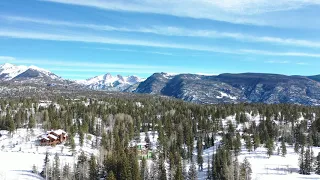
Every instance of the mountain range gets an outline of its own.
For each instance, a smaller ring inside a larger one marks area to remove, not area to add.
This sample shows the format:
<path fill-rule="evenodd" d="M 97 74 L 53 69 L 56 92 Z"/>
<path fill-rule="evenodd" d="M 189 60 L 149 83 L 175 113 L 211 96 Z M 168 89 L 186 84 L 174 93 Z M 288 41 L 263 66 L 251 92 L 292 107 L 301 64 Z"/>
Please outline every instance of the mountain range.
<path fill-rule="evenodd" d="M 97 90 L 119 91 L 124 91 L 131 87 L 132 86 L 145 80 L 136 76 L 128 76 L 124 77 L 120 75 L 114 76 L 110 75 L 112 74 L 106 73 L 108 74 L 98 76 L 85 80 L 76 81 L 76 82 L 85 86 L 90 89 Z"/>
<path fill-rule="evenodd" d="M 320 75 L 310 76 L 291 76 L 276 74 L 252 73 L 230 74 L 222 74 L 213 76 L 209 76 L 193 74 L 180 74 L 174 75 L 166 73 L 155 73 L 146 79 L 140 78 L 136 76 L 128 76 L 124 77 L 120 75 L 113 76 L 109 73 L 84 80 L 76 81 L 66 80 L 47 70 L 34 66 L 18 66 L 7 63 L 0 66 L 0 82 L 6 84 L 17 83 L 21 85 L 25 83 L 38 85 L 62 85 L 66 87 L 76 87 L 84 90 L 113 91 L 163 95 L 180 99 L 191 102 L 204 104 L 221 103 L 239 103 L 243 102 L 256 103 L 287 103 L 309 105 L 320 105 Z"/>

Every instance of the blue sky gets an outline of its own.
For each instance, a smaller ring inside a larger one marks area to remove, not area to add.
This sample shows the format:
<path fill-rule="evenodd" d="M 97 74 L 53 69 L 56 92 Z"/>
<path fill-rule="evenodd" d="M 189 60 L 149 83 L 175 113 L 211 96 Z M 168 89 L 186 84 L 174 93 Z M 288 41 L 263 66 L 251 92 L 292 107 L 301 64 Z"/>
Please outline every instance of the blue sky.
<path fill-rule="evenodd" d="M 276 73 L 292 75 L 309 75 L 320 74 L 320 20 L 320 0 L 228 0 L 220 1 L 196 0 L 80 0 L 11 0 L 9 1 L 0 1 L 0 63 L 8 63 L 28 65 L 35 65 L 49 70 L 65 78 L 72 79 L 84 79 L 107 73 L 147 77 L 155 72 L 213 74 L 251 72 Z"/>

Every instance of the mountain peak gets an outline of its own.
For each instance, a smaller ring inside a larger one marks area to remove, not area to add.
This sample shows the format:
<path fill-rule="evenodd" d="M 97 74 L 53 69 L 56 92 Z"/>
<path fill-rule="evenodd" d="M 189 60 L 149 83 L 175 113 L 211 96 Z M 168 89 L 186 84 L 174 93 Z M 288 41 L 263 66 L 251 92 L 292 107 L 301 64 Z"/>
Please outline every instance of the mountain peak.
<path fill-rule="evenodd" d="M 106 74 L 87 79 L 88 80 L 83 80 L 77 81 L 77 82 L 86 86 L 92 89 L 98 90 L 113 89 L 113 90 L 118 89 L 125 89 L 132 85 L 136 84 L 142 81 L 143 81 L 143 79 L 136 76 L 125 76 L 125 77 L 121 75 L 112 76 L 110 73 L 106 73 Z"/>
<path fill-rule="evenodd" d="M 9 63 L 5 63 L 0 66 L 2 69 L 11 68 L 15 66 L 15 65 Z"/>

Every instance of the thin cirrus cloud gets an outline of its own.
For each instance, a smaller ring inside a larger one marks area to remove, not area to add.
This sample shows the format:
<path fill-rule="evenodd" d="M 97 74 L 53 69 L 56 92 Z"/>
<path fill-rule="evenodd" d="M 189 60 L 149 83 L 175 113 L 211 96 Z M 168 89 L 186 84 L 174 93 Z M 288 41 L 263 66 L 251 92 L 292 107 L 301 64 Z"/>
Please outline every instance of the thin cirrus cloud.
<path fill-rule="evenodd" d="M 145 33 L 150 33 L 158 35 L 171 36 L 187 36 L 192 37 L 215 38 L 225 38 L 249 42 L 258 42 L 276 44 L 292 46 L 308 47 L 315 48 L 320 48 L 320 42 L 300 39 L 288 38 L 283 38 L 268 36 L 253 36 L 248 34 L 229 32 L 222 32 L 211 30 L 205 30 L 189 29 L 177 27 L 171 27 L 155 26 L 139 28 L 113 27 L 115 26 L 93 24 L 77 23 L 65 21 L 60 21 L 44 19 L 33 18 L 13 16 L 0 16 L 0 18 L 4 19 L 8 21 L 23 22 L 42 24 L 53 26 L 57 26 L 79 28 L 85 28 L 93 30 L 106 31 L 132 32 Z"/>
<path fill-rule="evenodd" d="M 282 61 L 272 60 L 268 60 L 270 61 L 265 61 L 265 63 L 276 64 L 287 64 L 292 62 L 289 61 Z"/>
<path fill-rule="evenodd" d="M 131 39 L 119 39 L 108 37 L 95 36 L 85 35 L 78 35 L 54 34 L 38 32 L 13 31 L 4 30 L 0 29 L 0 37 L 4 37 L 26 39 L 46 40 L 55 41 L 79 42 L 90 43 L 111 44 L 124 45 L 139 46 L 152 47 L 163 48 L 180 49 L 198 51 L 202 51 L 219 53 L 243 55 L 248 54 L 262 55 L 271 56 L 278 56 L 301 57 L 305 57 L 320 58 L 320 54 L 315 53 L 299 52 L 279 52 L 269 51 L 250 49 L 230 49 L 218 47 L 189 44 L 166 43 L 147 41 Z"/>
<path fill-rule="evenodd" d="M 110 68 L 119 69 L 140 69 L 138 70 L 145 69 L 168 69 L 173 67 L 165 66 L 155 66 L 140 64 L 125 64 L 105 63 L 96 63 L 90 62 L 92 63 L 80 62 L 75 63 L 72 61 L 53 60 L 39 59 L 33 59 L 19 58 L 7 56 L 0 56 L 0 63 L 1 62 L 8 62 L 8 59 L 10 59 L 10 63 L 21 63 L 46 65 L 51 66 L 68 68 L 68 66 L 71 71 L 72 67 L 80 68 L 79 69 L 80 72 L 82 67 L 83 68 L 104 69 Z M 1 58 L 2 57 L 7 57 L 5 58 Z"/>
<path fill-rule="evenodd" d="M 316 5 L 320 4 L 320 0 L 279 0 L 275 1 L 265 0 L 229 0 L 219 1 L 197 0 L 185 0 L 181 1 L 165 0 L 134 0 L 130 1 L 118 0 L 44 0 L 39 1 L 44 1 L 67 4 L 74 5 L 91 7 L 108 10 L 117 11 L 123 11 L 139 13 L 153 13 L 183 17 L 194 18 L 201 18 L 235 23 L 261 25 L 274 25 L 275 20 L 270 21 L 258 15 L 268 14 L 276 12 L 284 12 L 292 10 L 296 10 L 304 8 L 308 6 Z"/>
<path fill-rule="evenodd" d="M 84 47 L 82 48 L 91 49 L 95 49 L 99 50 L 112 51 L 127 52 L 141 53 L 152 54 L 162 55 L 169 56 L 178 56 L 175 54 L 167 52 L 153 51 L 144 51 L 129 49 L 124 49 L 108 48 L 99 47 L 97 48 Z"/>
<path fill-rule="evenodd" d="M 103 73 L 122 73 L 145 74 L 150 74 L 156 72 L 175 72 L 175 74 L 184 73 L 188 73 L 197 72 L 201 69 L 189 68 L 185 68 L 170 66 L 153 66 L 142 64 L 126 64 L 104 63 L 97 63 L 93 62 L 89 63 L 82 62 L 75 63 L 70 60 L 68 61 L 57 60 L 35 59 L 29 59 L 19 58 L 8 56 L 0 56 L 0 63 L 7 63 L 10 58 L 10 63 L 19 64 L 30 64 L 42 66 L 50 66 L 48 70 L 56 72 L 61 72 L 63 76 L 68 77 L 75 77 L 79 75 L 73 75 L 73 72 L 92 73 L 92 72 L 104 74 Z M 88 75 L 80 75 L 80 77 L 88 77 Z M 208 74 L 210 73 L 204 72 L 202 74 Z M 65 73 L 68 72 L 68 74 Z"/>
<path fill-rule="evenodd" d="M 0 56 L 0 61 L 7 61 L 5 62 L 9 61 L 13 61 L 16 59 L 14 57 L 6 56 Z"/>

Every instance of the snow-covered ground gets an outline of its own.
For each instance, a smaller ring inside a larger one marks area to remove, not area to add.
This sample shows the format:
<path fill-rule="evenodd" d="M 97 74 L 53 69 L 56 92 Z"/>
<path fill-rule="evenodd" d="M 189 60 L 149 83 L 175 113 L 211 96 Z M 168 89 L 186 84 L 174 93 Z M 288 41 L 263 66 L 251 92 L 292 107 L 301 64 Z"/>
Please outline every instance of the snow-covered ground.
<path fill-rule="evenodd" d="M 60 165 L 68 164 L 72 167 L 76 160 L 72 154 L 71 150 L 69 147 L 62 145 L 56 145 L 55 147 L 47 146 L 37 146 L 35 141 L 39 135 L 43 134 L 45 132 L 39 129 L 34 129 L 33 131 L 25 129 L 18 129 L 11 138 L 8 131 L 0 131 L 2 135 L 0 138 L 0 180 L 31 180 L 42 179 L 41 177 L 31 172 L 34 164 L 36 166 L 39 173 L 41 172 L 44 164 L 45 153 L 48 151 L 50 155 L 50 161 L 52 164 L 55 153 L 58 153 L 60 160 Z M 83 151 L 87 154 L 98 154 L 98 150 L 91 148 L 92 142 L 95 142 L 95 136 L 91 135 L 91 141 L 86 136 L 83 147 L 80 147 L 79 142 L 79 137 L 77 136 L 75 137 L 76 149 L 77 154 Z"/>
<path fill-rule="evenodd" d="M 266 148 L 260 147 L 254 152 L 249 152 L 243 148 L 238 158 L 240 164 L 246 157 L 251 164 L 252 172 L 252 180 L 268 180 L 272 179 L 275 180 L 282 179 L 280 180 L 311 179 L 320 179 L 320 175 L 317 175 L 313 173 L 310 175 L 302 175 L 298 173 L 299 169 L 299 155 L 294 152 L 293 146 L 287 146 L 287 154 L 284 158 L 280 155 L 275 155 L 278 153 L 274 150 L 274 155 L 269 158 L 267 155 L 267 151 Z M 211 165 L 211 161 L 212 155 L 215 151 L 215 147 L 211 147 L 211 148 L 204 150 L 203 154 L 204 160 L 204 165 L 203 163 L 204 170 L 198 173 L 198 179 L 205 179 L 207 175 L 208 159 L 210 157 L 210 167 Z M 311 148 L 316 156 L 320 152 L 320 148 L 316 147 Z"/>
<path fill-rule="evenodd" d="M 0 138 L 0 180 L 32 180 L 43 179 L 39 176 L 32 173 L 32 168 L 34 164 L 37 168 L 39 172 L 41 172 L 46 151 L 50 152 L 50 162 L 53 162 L 54 153 L 59 153 L 60 164 L 63 165 L 68 163 L 72 167 L 76 160 L 74 157 L 69 147 L 62 145 L 58 145 L 54 147 L 48 146 L 36 146 L 35 141 L 38 135 L 45 133 L 39 129 L 34 129 L 33 131 L 25 129 L 18 129 L 11 138 L 7 131 L 0 131 L 2 135 Z M 252 170 L 252 180 L 260 180 L 279 179 L 283 180 L 306 179 L 320 179 L 320 176 L 315 174 L 309 175 L 301 175 L 298 173 L 299 169 L 298 164 L 299 154 L 294 153 L 294 148 L 291 146 L 287 146 L 287 153 L 286 157 L 275 155 L 268 158 L 265 147 L 258 148 L 255 152 L 249 152 L 243 147 L 238 159 L 241 163 L 246 157 L 251 164 Z M 79 137 L 75 136 L 76 149 L 76 153 L 80 153 L 82 149 L 87 154 L 93 154 L 98 155 L 98 150 L 91 147 L 93 142 L 95 142 L 95 136 L 91 135 L 91 141 L 86 136 L 83 148 L 79 146 Z M 203 151 L 204 162 L 203 166 L 204 170 L 198 173 L 198 179 L 203 179 L 207 176 L 208 158 L 211 166 L 211 161 L 212 155 L 215 151 L 215 147 L 212 147 Z M 147 132 L 151 143 L 152 150 L 156 148 L 157 140 L 158 136 L 157 132 Z M 145 133 L 141 133 L 139 141 L 144 143 L 145 137 Z M 320 148 L 313 147 L 314 156 L 320 152 Z M 221 138 L 216 136 L 216 146 Z M 195 147 L 194 156 L 197 155 Z M 189 168 L 190 164 L 185 167 Z M 278 152 L 274 151 L 275 154 Z"/>

